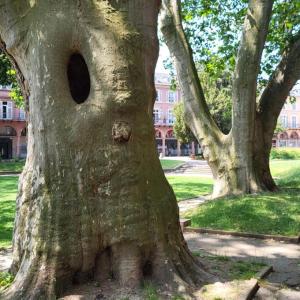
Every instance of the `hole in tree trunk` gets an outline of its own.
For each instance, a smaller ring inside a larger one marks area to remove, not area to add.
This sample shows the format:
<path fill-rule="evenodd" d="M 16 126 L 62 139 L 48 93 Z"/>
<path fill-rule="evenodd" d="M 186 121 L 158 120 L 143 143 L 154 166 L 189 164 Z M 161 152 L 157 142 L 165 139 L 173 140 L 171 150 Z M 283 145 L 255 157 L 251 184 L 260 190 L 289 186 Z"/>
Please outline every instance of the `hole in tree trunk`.
<path fill-rule="evenodd" d="M 90 77 L 87 65 L 82 55 L 78 53 L 71 54 L 67 68 L 67 73 L 69 84 L 69 86 L 72 97 L 76 103 L 80 104 L 84 102 L 88 98 L 90 91 Z"/>
<path fill-rule="evenodd" d="M 147 260 L 144 264 L 142 272 L 143 272 L 143 276 L 147 278 L 147 277 L 151 277 L 152 273 L 152 265 L 151 261 Z"/>

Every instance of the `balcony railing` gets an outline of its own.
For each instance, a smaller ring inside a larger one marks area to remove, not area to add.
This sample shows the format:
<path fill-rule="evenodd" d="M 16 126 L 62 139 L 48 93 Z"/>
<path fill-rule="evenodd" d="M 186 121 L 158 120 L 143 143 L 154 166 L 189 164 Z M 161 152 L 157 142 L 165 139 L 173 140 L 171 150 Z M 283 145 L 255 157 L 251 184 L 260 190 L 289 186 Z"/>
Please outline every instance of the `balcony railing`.
<path fill-rule="evenodd" d="M 297 123 L 289 122 L 287 123 L 282 123 L 281 126 L 286 129 L 300 129 L 300 123 Z"/>
<path fill-rule="evenodd" d="M 154 125 L 173 125 L 175 121 L 175 120 L 172 121 L 164 118 L 162 119 L 155 119 L 154 117 L 153 122 L 154 120 Z"/>

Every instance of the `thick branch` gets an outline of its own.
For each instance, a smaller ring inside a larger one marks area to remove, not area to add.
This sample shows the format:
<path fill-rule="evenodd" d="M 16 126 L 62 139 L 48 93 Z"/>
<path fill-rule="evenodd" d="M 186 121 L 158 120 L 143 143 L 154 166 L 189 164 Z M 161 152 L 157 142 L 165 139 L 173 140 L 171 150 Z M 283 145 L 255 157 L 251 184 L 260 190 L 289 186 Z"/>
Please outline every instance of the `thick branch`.
<path fill-rule="evenodd" d="M 256 101 L 257 76 L 258 76 L 262 53 L 267 35 L 270 18 L 272 10 L 273 0 L 250 0 L 244 23 L 244 26 L 234 74 L 233 87 L 233 121 L 232 132 L 234 144 L 237 155 L 242 161 L 251 160 L 251 157 L 245 157 L 244 153 L 250 153 L 253 146 L 254 130 L 254 124 Z"/>
<path fill-rule="evenodd" d="M 277 120 L 283 106 L 288 96 L 290 91 L 296 83 L 300 78 L 300 31 L 292 41 L 284 53 L 280 62 L 270 78 L 270 79 L 265 89 L 262 94 L 259 104 L 258 112 L 262 117 L 263 127 L 266 137 L 272 138 L 274 130 L 276 126 Z"/>
<path fill-rule="evenodd" d="M 210 137 L 214 143 L 219 143 L 222 136 L 223 135 L 217 126 L 210 114 L 200 82 L 196 68 L 193 59 L 192 50 L 188 42 L 183 29 L 180 14 L 180 1 L 172 0 L 163 0 L 160 16 L 160 27 L 167 45 L 174 60 L 180 85 L 183 93 L 184 99 L 185 117 L 186 121 L 196 136 L 201 140 Z"/>

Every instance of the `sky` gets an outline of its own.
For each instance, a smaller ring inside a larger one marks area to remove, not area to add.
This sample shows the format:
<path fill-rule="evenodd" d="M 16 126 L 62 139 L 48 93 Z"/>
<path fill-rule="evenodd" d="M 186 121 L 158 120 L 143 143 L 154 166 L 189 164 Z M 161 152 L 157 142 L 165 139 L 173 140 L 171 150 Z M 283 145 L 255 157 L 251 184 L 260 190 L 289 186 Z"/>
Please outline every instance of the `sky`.
<path fill-rule="evenodd" d="M 156 67 L 156 73 L 163 73 L 168 74 L 168 71 L 164 68 L 163 64 L 163 60 L 164 60 L 169 57 L 170 57 L 170 54 L 168 49 L 166 45 L 164 44 L 162 45 L 160 45 L 159 56 L 158 61 Z"/>

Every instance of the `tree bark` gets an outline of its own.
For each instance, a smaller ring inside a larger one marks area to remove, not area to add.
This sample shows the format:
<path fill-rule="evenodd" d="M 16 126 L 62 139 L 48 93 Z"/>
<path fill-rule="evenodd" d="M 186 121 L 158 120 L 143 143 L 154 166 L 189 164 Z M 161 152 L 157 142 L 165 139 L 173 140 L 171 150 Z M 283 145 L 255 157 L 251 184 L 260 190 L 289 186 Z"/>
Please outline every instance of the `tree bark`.
<path fill-rule="evenodd" d="M 155 97 L 154 78 L 154 69 L 158 53 L 156 27 L 159 4 L 157 0 L 121 1 L 2 1 L 0 11 L 0 35 L 7 52 L 12 56 L 24 76 L 30 92 L 28 126 L 28 152 L 26 164 L 20 179 L 13 242 L 13 262 L 11 270 L 16 274 L 13 284 L 2 296 L 6 299 L 56 299 L 67 286 L 93 278 L 101 281 L 111 277 L 124 286 L 135 287 L 147 276 L 157 282 L 178 285 L 184 282 L 191 284 L 207 281 L 210 277 L 190 254 L 181 232 L 178 219 L 178 208 L 174 194 L 164 176 L 156 153 L 152 115 L 152 110 Z M 87 100 L 81 98 L 87 86 L 81 82 L 90 82 Z M 74 55 L 84 61 L 74 65 L 69 59 Z M 70 92 L 73 79 L 78 80 Z M 88 75 L 82 68 L 86 62 Z"/>

